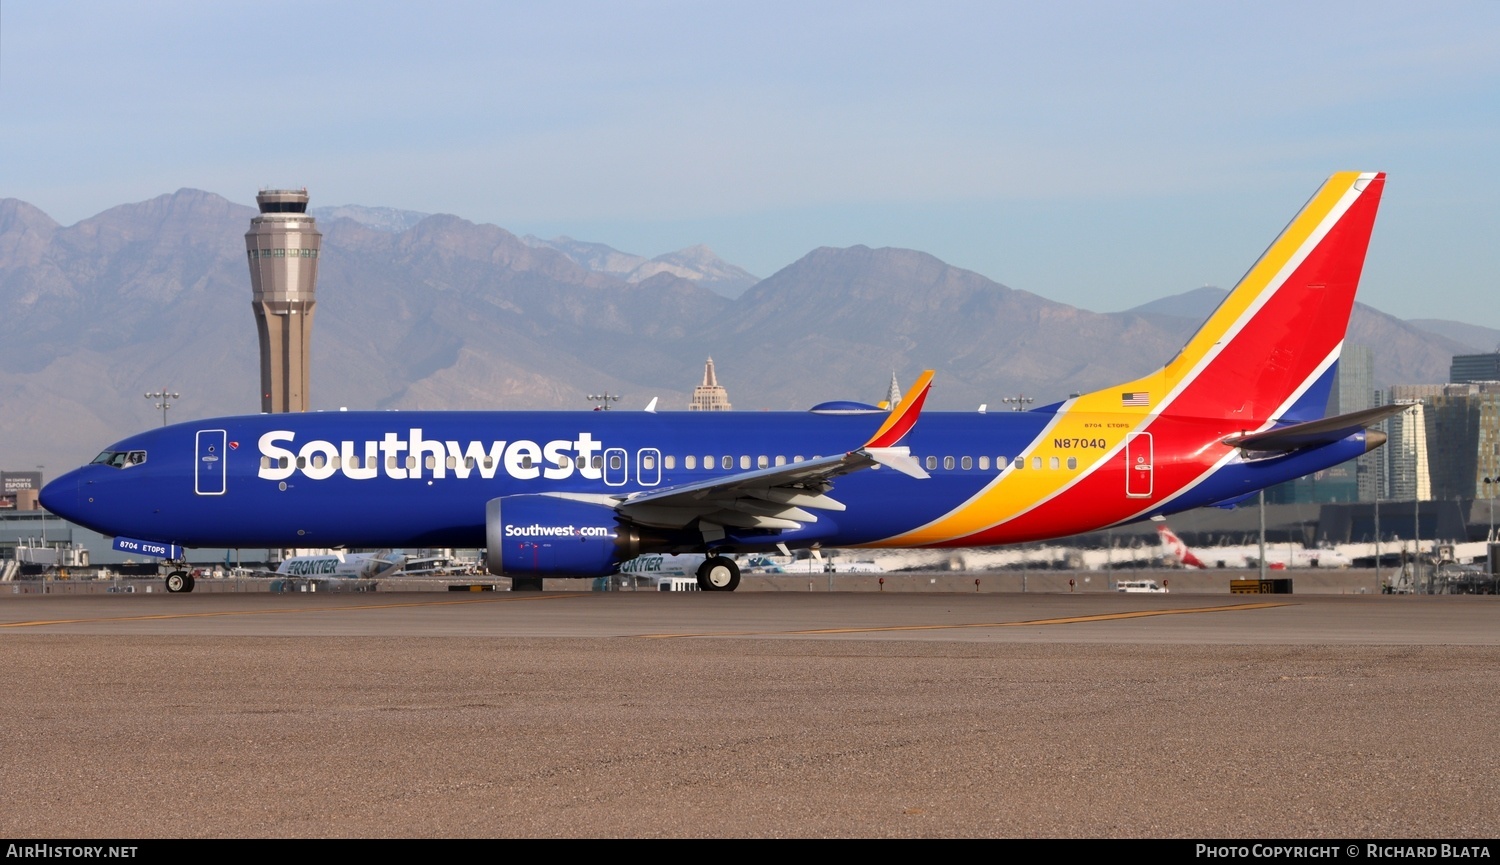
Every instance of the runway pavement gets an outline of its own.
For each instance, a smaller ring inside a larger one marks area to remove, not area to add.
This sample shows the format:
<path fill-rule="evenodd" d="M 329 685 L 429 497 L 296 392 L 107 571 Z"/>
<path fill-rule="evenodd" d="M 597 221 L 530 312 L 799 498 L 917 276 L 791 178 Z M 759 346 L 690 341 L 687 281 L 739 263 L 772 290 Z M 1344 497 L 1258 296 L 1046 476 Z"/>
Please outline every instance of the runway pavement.
<path fill-rule="evenodd" d="M 875 837 L 1494 838 L 1500 825 L 1499 597 L 1362 595 L 1286 596 L 947 593 L 543 593 L 380 594 L 0 595 L 0 660 L 6 671 L 7 734 L 0 749 L 0 834 L 13 837 L 871 836 Z"/>

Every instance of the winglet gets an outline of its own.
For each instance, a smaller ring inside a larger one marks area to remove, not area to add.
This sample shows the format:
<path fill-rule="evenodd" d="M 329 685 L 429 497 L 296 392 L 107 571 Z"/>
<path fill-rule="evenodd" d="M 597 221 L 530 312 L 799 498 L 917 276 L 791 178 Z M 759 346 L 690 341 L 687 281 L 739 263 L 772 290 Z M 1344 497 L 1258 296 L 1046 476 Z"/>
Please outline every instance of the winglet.
<path fill-rule="evenodd" d="M 920 414 L 922 406 L 929 391 L 934 371 L 929 369 L 923 372 L 882 425 L 864 446 L 866 448 L 883 448 L 892 447 L 904 437 L 915 424 Z"/>

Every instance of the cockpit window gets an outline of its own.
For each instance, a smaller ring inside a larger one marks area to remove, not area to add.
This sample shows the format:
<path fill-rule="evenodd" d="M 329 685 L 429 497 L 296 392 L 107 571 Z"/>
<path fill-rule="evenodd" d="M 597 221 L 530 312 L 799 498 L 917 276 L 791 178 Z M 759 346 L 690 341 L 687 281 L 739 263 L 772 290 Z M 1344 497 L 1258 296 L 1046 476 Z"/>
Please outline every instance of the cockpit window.
<path fill-rule="evenodd" d="M 146 461 L 146 452 L 142 450 L 126 451 L 113 451 L 108 450 L 101 452 L 90 464 L 106 465 L 117 468 L 126 468 L 142 464 Z"/>

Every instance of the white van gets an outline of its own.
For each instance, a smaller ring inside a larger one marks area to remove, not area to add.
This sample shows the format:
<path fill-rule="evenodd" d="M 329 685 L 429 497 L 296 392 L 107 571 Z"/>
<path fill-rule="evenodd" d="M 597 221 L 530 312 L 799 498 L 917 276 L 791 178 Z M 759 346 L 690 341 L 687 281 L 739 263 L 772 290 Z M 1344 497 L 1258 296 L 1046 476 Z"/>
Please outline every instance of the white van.
<path fill-rule="evenodd" d="M 1168 593 L 1167 589 L 1161 586 L 1154 580 L 1140 579 L 1142 580 L 1120 580 L 1115 583 L 1116 592 L 1127 593 Z"/>

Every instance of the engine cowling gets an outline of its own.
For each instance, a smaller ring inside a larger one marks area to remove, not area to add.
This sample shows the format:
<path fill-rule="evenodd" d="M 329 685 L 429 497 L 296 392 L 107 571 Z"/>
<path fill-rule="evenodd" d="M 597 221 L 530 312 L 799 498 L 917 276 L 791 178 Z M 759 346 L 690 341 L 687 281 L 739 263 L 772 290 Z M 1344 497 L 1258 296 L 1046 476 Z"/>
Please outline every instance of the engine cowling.
<path fill-rule="evenodd" d="M 593 577 L 613 574 L 618 564 L 639 555 L 639 537 L 630 526 L 622 526 L 613 507 L 541 494 L 526 494 L 501 497 L 488 501 L 486 511 L 487 542 L 486 567 L 491 574 L 509 576 Z"/>

